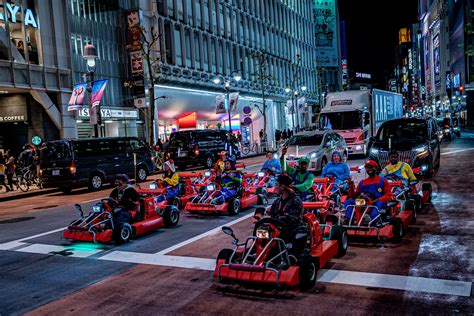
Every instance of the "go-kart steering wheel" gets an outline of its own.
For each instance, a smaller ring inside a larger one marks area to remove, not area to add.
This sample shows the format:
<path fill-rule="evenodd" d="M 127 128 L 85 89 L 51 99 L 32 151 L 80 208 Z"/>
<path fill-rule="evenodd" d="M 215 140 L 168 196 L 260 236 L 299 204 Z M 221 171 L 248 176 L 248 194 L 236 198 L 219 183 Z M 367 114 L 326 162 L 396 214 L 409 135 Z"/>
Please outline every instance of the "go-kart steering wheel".
<path fill-rule="evenodd" d="M 339 178 L 338 177 L 336 174 L 328 172 L 329 173 L 326 173 L 325 177 L 331 177 L 335 179 Z"/>
<path fill-rule="evenodd" d="M 254 227 L 253 234 L 254 237 L 256 234 L 257 228 L 263 225 L 264 224 L 271 224 L 275 226 L 280 230 L 284 228 L 287 224 L 281 220 L 274 218 L 269 217 L 265 217 L 257 221 Z"/>
<path fill-rule="evenodd" d="M 113 199 L 109 197 L 110 198 L 105 198 L 101 199 L 102 204 L 103 203 L 105 203 L 109 204 L 109 205 L 112 209 L 118 205 L 118 203 Z"/>

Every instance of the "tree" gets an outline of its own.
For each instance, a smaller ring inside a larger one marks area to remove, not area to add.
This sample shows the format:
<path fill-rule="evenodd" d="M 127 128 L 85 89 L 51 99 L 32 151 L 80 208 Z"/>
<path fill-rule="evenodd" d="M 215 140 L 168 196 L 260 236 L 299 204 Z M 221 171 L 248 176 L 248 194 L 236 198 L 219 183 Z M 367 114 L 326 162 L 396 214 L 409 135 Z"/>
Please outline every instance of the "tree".
<path fill-rule="evenodd" d="M 142 59 L 145 65 L 146 70 L 143 74 L 145 89 L 148 89 L 149 100 L 149 106 L 140 109 L 144 115 L 146 123 L 147 135 L 147 140 L 151 146 L 154 142 L 155 135 L 154 131 L 155 111 L 155 101 L 162 98 L 168 98 L 164 95 L 155 97 L 155 92 L 154 85 L 158 83 L 163 82 L 164 76 L 161 71 L 162 61 L 165 57 L 167 52 L 160 49 L 160 45 L 162 35 L 157 32 L 152 25 L 148 31 L 145 27 L 141 26 L 139 28 L 141 37 L 140 46 L 140 51 L 142 55 Z M 131 88 L 136 84 L 131 81 L 126 81 L 123 86 Z"/>

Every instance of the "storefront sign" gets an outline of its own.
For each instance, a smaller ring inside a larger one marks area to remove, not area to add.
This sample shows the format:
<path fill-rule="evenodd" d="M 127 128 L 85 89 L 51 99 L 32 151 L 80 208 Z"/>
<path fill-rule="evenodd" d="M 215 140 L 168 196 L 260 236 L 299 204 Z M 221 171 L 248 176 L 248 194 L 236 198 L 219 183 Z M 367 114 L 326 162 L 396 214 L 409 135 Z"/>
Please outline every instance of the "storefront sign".
<path fill-rule="evenodd" d="M 101 116 L 102 118 L 121 119 L 137 119 L 138 117 L 138 111 L 136 110 L 129 110 L 115 109 L 101 108 Z M 85 108 L 81 109 L 77 112 L 80 119 L 81 118 L 88 118 L 90 113 L 88 108 Z"/>
<path fill-rule="evenodd" d="M 5 4 L 6 12 L 5 17 L 1 11 L 0 12 L 0 21 L 4 21 L 7 20 L 11 23 L 18 23 L 17 18 L 17 14 L 18 14 L 22 11 L 22 7 L 11 3 L 6 2 Z M 38 25 L 35 18 L 35 17 L 30 9 L 25 9 L 23 10 L 24 16 L 24 25 L 27 26 L 31 26 L 37 29 Z"/>
<path fill-rule="evenodd" d="M 19 122 L 26 121 L 26 120 L 25 116 L 21 116 L 23 115 L 19 116 L 0 116 L 0 122 Z"/>
<path fill-rule="evenodd" d="M 26 98 L 22 95 L 13 95 L 9 96 L 5 96 L 0 98 L 0 123 L 17 122 L 22 122 L 27 121 L 27 115 Z"/>
<path fill-rule="evenodd" d="M 35 145 L 36 146 L 40 145 L 42 142 L 42 138 L 40 136 L 36 135 L 31 138 L 31 143 Z"/>

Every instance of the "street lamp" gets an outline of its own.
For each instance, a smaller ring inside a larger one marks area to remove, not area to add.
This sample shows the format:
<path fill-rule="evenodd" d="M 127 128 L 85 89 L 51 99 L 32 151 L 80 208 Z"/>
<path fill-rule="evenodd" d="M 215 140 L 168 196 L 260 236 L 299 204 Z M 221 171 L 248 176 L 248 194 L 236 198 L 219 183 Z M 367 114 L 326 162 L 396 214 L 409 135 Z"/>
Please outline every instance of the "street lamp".
<path fill-rule="evenodd" d="M 230 96 L 230 92 L 231 80 L 232 79 L 238 82 L 242 79 L 242 77 L 239 72 L 235 71 L 231 73 L 231 79 L 223 81 L 225 82 L 224 83 L 224 88 L 226 92 L 226 99 L 228 116 L 229 124 L 229 130 L 232 134 L 231 117 L 231 113 Z M 213 79 L 213 81 L 216 85 L 221 83 L 221 78 L 217 77 Z"/>
<path fill-rule="evenodd" d="M 285 90 L 286 94 L 291 93 L 291 102 L 293 110 L 292 116 L 293 130 L 297 129 L 295 127 L 299 128 L 299 111 L 298 107 L 297 102 L 298 95 L 299 93 L 298 88 L 294 87 L 294 83 L 291 87 L 286 87 Z M 303 93 L 307 90 L 307 86 L 303 85 L 299 88 Z M 296 113 L 296 121 L 297 126 L 296 127 L 295 124 L 294 117 Z"/>
<path fill-rule="evenodd" d="M 94 45 L 90 43 L 86 44 L 83 50 L 83 57 L 86 61 L 87 70 L 89 79 L 88 84 L 87 90 L 89 94 L 89 109 L 90 113 L 89 114 L 92 118 L 92 90 L 94 82 L 94 75 L 97 55 L 97 51 Z M 94 126 L 95 137 L 98 138 L 99 136 L 99 127 L 101 123 L 101 116 L 100 108 L 99 104 L 95 110 L 97 114 L 97 117 L 95 121 Z"/>

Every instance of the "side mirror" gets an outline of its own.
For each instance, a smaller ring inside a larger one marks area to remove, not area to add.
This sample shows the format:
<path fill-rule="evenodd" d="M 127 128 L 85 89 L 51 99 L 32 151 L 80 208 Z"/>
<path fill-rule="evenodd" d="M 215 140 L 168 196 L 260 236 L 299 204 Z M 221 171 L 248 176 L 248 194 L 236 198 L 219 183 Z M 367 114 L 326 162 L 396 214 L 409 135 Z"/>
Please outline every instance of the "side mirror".
<path fill-rule="evenodd" d="M 230 236 L 234 236 L 233 230 L 229 227 L 228 226 L 224 226 L 223 225 L 222 230 L 224 233 L 225 234 Z"/>
<path fill-rule="evenodd" d="M 74 205 L 76 209 L 80 212 L 81 218 L 83 215 L 82 207 L 78 204 L 76 204 Z"/>

